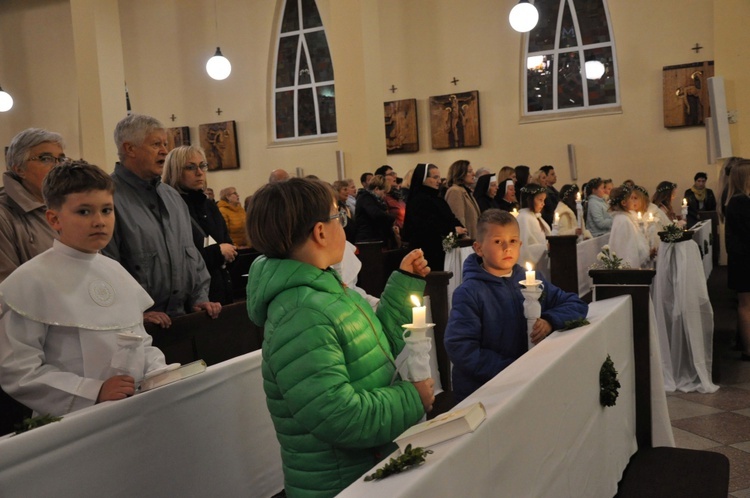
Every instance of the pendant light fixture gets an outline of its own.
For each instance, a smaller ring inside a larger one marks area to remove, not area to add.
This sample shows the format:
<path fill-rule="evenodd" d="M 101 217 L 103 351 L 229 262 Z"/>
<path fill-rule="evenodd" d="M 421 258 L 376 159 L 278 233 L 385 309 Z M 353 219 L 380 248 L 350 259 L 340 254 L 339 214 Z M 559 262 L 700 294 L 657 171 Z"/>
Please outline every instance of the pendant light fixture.
<path fill-rule="evenodd" d="M 216 80 L 224 80 L 231 74 L 231 64 L 227 58 L 223 56 L 219 47 L 217 46 L 215 54 L 206 62 L 206 71 L 210 77 Z M 215 1 L 215 29 L 216 37 L 218 40 L 218 14 L 216 0 Z"/>
<path fill-rule="evenodd" d="M 12 108 L 13 104 L 13 99 L 10 94 L 2 90 L 2 88 L 0 85 L 0 112 L 4 112 L 8 111 Z"/>
<path fill-rule="evenodd" d="M 513 29 L 521 33 L 525 33 L 531 31 L 536 25 L 538 23 L 539 15 L 538 11 L 534 5 L 529 2 L 529 0 L 520 0 L 518 4 L 514 6 L 509 15 L 509 21 Z"/>

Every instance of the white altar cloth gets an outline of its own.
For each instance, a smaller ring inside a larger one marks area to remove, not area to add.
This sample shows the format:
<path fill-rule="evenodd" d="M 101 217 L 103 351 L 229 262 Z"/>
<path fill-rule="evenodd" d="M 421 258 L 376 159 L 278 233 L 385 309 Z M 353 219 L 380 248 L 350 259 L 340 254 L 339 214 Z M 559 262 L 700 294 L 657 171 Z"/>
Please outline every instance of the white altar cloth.
<path fill-rule="evenodd" d="M 0 438 L 0 495 L 4 498 L 58 496 L 95 497 L 240 496 L 269 497 L 283 489 L 280 450 L 266 405 L 261 378 L 261 352 L 257 351 L 208 368 L 204 373 L 124 400 L 100 404 L 67 416 L 61 421 L 16 436 Z"/>
<path fill-rule="evenodd" d="M 601 251 L 602 247 L 609 242 L 609 233 L 590 239 L 579 242 L 576 246 L 578 279 L 578 295 L 582 297 L 589 293 L 592 289 L 593 285 L 592 279 L 589 275 L 589 270 L 592 265 L 598 262 L 596 258 L 597 254 Z"/>
<path fill-rule="evenodd" d="M 710 219 L 699 222 L 690 229 L 695 231 L 693 238 L 697 245 L 698 245 L 706 280 L 709 278 L 713 268 L 713 251 L 719 249 L 713 247 L 712 230 L 712 221 Z"/>
<path fill-rule="evenodd" d="M 481 400 L 487 409 L 487 419 L 472 433 L 435 445 L 424 466 L 380 481 L 365 482 L 361 478 L 338 496 L 351 498 L 372 497 L 454 496 L 471 497 L 501 496 L 518 497 L 594 497 L 613 496 L 625 466 L 636 449 L 635 430 L 635 399 L 631 301 L 629 296 L 591 303 L 588 317 L 591 325 L 564 332 L 555 332 L 462 402 L 459 408 Z M 609 353 L 613 361 L 621 384 L 616 406 L 605 408 L 599 404 L 599 369 Z M 658 389 L 651 393 L 658 402 L 654 408 L 655 445 L 673 443 L 664 390 Z"/>

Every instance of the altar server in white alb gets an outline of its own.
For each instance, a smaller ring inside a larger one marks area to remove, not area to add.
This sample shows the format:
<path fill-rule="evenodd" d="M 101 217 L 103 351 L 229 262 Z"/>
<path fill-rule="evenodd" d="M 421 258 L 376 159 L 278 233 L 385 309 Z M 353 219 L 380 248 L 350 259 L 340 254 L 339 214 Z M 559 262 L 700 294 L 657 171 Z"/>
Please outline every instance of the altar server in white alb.
<path fill-rule="evenodd" d="M 143 327 L 143 312 L 153 304 L 151 298 L 119 263 L 98 253 L 111 239 L 115 222 L 112 179 L 97 167 L 80 161 L 64 164 L 52 169 L 44 180 L 43 191 L 47 207 L 46 219 L 59 236 L 50 249 L 16 269 L 0 286 L 0 382 L 7 393 L 39 414 L 63 415 L 104 401 L 123 399 L 134 394 L 136 384 L 149 372 L 166 367 L 163 353 L 151 345 L 152 340 Z"/>

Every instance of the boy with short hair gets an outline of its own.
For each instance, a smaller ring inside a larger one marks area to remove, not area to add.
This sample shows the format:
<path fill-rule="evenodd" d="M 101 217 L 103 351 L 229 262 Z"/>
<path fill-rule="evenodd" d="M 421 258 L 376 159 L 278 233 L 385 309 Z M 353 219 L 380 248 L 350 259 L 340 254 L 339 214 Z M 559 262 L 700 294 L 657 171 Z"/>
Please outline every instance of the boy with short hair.
<path fill-rule="evenodd" d="M 480 216 L 477 227 L 477 238 L 473 245 L 475 252 L 466 259 L 463 270 L 463 282 L 455 291 L 444 343 L 453 366 L 453 391 L 457 402 L 462 400 L 495 376 L 528 350 L 527 322 L 524 315 L 520 281 L 525 280 L 525 270 L 517 264 L 521 245 L 519 226 L 512 214 L 496 209 L 489 209 Z M 589 308 L 576 294 L 565 292 L 540 277 L 544 284 L 541 318 L 534 325 L 531 337 L 532 343 L 537 344 L 553 331 L 562 328 L 566 321 L 584 318 Z"/>
<path fill-rule="evenodd" d="M 43 192 L 47 207 L 47 221 L 60 237 L 53 242 L 53 247 L 16 269 L 0 286 L 0 382 L 7 393 L 39 414 L 63 415 L 103 401 L 123 399 L 134 394 L 136 381 L 140 381 L 145 374 L 167 366 L 162 352 L 151 345 L 152 340 L 143 327 L 143 311 L 153 304 L 151 298 L 119 263 L 98 253 L 111 239 L 115 221 L 112 179 L 100 169 L 83 161 L 76 161 L 53 168 L 44 179 Z"/>

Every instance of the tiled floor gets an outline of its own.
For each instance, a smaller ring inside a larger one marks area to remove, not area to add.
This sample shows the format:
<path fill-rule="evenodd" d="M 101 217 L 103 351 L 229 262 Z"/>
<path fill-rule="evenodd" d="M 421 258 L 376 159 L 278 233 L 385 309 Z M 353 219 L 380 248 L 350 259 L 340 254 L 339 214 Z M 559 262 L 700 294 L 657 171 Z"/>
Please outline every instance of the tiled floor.
<path fill-rule="evenodd" d="M 715 315 L 714 356 L 713 380 L 722 387 L 714 394 L 686 393 L 669 394 L 667 399 L 676 445 L 685 448 L 715 451 L 726 455 L 730 461 L 730 479 L 729 486 L 730 496 L 738 498 L 750 498 L 750 362 L 739 361 L 739 352 L 734 349 L 736 322 L 736 300 L 734 295 L 726 289 L 726 267 L 715 268 L 709 283 L 709 291 Z"/>

